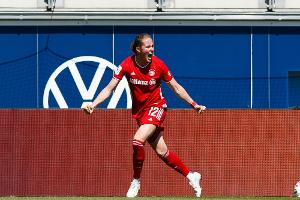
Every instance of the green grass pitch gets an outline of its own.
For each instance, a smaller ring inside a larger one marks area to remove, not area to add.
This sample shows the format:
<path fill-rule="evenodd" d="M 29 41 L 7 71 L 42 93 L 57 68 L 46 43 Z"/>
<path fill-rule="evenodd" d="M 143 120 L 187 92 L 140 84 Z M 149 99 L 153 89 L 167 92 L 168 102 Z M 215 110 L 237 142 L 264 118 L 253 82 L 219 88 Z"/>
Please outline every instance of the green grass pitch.
<path fill-rule="evenodd" d="M 127 200 L 130 198 L 122 197 L 0 197 L 0 200 Z M 299 198 L 291 197 L 202 197 L 198 199 L 205 200 L 284 200 L 297 199 Z M 139 197 L 137 198 L 132 198 L 135 200 L 188 200 L 197 199 L 199 198 L 191 197 Z"/>

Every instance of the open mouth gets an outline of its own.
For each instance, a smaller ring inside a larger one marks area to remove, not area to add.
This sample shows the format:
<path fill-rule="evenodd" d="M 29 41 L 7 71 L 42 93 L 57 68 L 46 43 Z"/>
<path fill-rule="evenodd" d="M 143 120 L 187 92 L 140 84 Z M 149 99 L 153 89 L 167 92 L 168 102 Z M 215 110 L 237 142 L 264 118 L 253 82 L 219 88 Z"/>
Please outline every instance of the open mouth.
<path fill-rule="evenodd" d="M 148 56 L 147 56 L 149 60 L 152 60 L 153 52 L 149 52 Z"/>

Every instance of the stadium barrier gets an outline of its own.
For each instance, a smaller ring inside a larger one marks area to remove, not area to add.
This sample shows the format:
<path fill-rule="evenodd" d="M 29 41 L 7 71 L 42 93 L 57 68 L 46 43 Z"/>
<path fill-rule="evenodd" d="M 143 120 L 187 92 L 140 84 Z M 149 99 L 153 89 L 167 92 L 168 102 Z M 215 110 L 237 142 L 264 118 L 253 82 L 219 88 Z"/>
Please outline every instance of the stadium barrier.
<path fill-rule="evenodd" d="M 1 116 L 0 121 L 0 196 L 124 196 L 129 186 L 132 174 L 131 157 L 131 141 L 136 125 L 129 110 L 96 110 L 92 116 L 85 115 L 81 110 L 37 110 L 9 109 L 0 111 Z M 202 184 L 204 196 L 291 196 L 294 185 L 300 177 L 299 171 L 300 165 L 300 112 L 296 110 L 209 110 L 201 116 L 191 110 L 169 110 L 167 118 L 164 124 L 165 130 L 164 136 L 169 148 L 176 152 L 187 165 L 193 170 L 199 171 L 203 176 Z M 146 158 L 142 175 L 141 196 L 184 196 L 193 195 L 192 191 L 184 177 L 166 166 L 146 144 Z"/>

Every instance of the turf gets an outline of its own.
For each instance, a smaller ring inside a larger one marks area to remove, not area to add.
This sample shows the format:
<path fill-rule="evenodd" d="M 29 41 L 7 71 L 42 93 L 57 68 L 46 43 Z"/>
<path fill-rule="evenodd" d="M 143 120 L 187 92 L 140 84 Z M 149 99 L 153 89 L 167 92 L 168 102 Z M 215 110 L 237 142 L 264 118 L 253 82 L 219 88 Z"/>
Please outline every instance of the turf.
<path fill-rule="evenodd" d="M 0 197 L 0 200 L 127 200 L 130 198 L 122 197 L 17 197 L 11 196 L 13 197 Z M 291 197 L 202 197 L 199 199 L 204 200 L 284 200 L 297 199 L 299 198 Z M 137 197 L 139 198 L 134 198 L 134 200 L 188 200 L 197 199 L 199 198 L 191 197 Z"/>

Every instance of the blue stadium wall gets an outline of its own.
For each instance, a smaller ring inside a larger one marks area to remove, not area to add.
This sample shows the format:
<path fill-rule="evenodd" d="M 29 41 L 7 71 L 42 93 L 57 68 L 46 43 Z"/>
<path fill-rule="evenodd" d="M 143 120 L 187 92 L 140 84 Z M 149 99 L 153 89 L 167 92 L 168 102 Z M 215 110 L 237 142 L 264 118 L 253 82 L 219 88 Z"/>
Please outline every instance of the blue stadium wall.
<path fill-rule="evenodd" d="M 164 60 L 169 67 L 178 82 L 184 86 L 195 100 L 209 108 L 252 108 L 256 109 L 275 108 L 288 108 L 300 105 L 300 27 L 282 27 L 198 26 L 74 26 L 58 26 L 14 27 L 0 27 L 0 108 L 45 108 L 45 89 L 51 77 L 55 75 L 55 86 L 60 90 L 58 95 L 63 96 L 68 108 L 80 108 L 86 99 L 92 100 L 110 79 L 113 71 L 107 67 L 95 92 L 89 91 L 90 96 L 85 98 L 79 90 L 80 85 L 74 82 L 75 75 L 64 69 L 57 70 L 64 62 L 78 57 L 87 56 L 97 57 L 107 61 L 116 66 L 127 56 L 131 54 L 130 44 L 137 33 L 148 32 L 153 35 L 155 43 L 155 54 Z M 82 84 L 88 92 L 99 63 L 88 60 L 76 63 L 78 74 L 82 80 Z M 163 83 L 163 92 L 170 108 L 186 108 L 189 107 L 180 100 Z M 51 89 L 46 100 L 49 108 L 58 108 L 57 94 Z M 126 108 L 126 94 L 122 93 L 116 107 L 121 108 Z M 108 107 L 108 101 L 100 107 Z"/>

